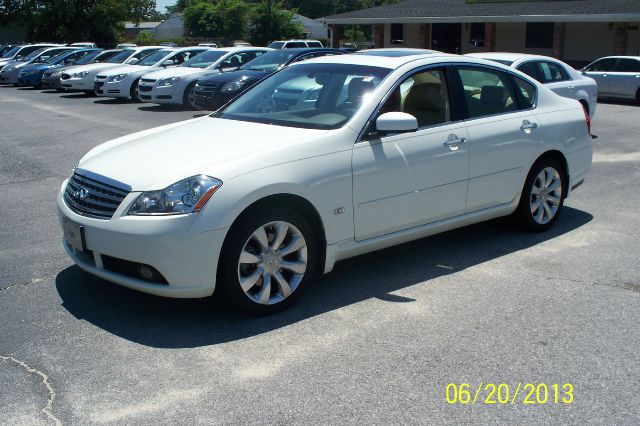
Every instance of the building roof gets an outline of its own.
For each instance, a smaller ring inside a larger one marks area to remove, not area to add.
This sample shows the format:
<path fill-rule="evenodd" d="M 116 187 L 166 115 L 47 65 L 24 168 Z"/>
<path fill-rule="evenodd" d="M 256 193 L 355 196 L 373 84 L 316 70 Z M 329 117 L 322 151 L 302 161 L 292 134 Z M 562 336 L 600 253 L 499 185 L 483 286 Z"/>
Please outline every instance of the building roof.
<path fill-rule="evenodd" d="M 541 0 L 501 1 L 487 2 L 476 0 L 406 0 L 396 3 L 334 15 L 319 19 L 329 24 L 364 24 L 389 23 L 459 22 L 572 22 L 635 22 L 640 20 L 640 1 L 636 0 Z"/>

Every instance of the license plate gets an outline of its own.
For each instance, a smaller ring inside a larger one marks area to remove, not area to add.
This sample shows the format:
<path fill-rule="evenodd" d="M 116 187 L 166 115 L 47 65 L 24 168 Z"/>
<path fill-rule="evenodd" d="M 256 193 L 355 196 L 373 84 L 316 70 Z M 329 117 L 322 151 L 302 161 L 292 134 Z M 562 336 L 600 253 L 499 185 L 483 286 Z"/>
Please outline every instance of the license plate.
<path fill-rule="evenodd" d="M 73 222 L 67 218 L 63 218 L 63 232 L 65 241 L 74 248 L 79 251 L 85 251 L 84 230 L 82 226 Z"/>

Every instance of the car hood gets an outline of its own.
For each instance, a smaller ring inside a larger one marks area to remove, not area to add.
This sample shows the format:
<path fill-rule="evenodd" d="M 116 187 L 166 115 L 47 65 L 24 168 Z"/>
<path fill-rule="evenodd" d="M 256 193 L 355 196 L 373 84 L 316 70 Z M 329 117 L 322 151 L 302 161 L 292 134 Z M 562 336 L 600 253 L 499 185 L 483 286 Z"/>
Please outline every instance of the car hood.
<path fill-rule="evenodd" d="M 124 74 L 145 73 L 149 73 L 160 68 L 160 67 L 145 66 L 135 65 L 123 65 L 108 69 L 108 75 Z"/>
<path fill-rule="evenodd" d="M 106 69 L 118 67 L 122 67 L 122 64 L 106 63 L 97 63 L 93 64 L 90 64 L 78 66 L 74 68 L 74 73 L 85 72 L 83 71 L 94 72 L 98 72 Z"/>
<path fill-rule="evenodd" d="M 310 145 L 314 139 L 320 138 L 329 131 L 287 127 L 215 118 L 207 116 L 138 132 L 100 145 L 88 152 L 80 161 L 78 167 L 116 180 L 131 186 L 133 191 L 145 191 L 162 189 L 180 180 L 199 174 L 205 174 L 225 181 L 242 174 L 272 165 L 312 156 Z M 325 150 L 326 146 L 315 144 Z"/>
<path fill-rule="evenodd" d="M 190 67 L 175 67 L 171 68 L 164 69 L 150 73 L 144 77 L 152 79 L 158 79 L 156 80 L 167 78 L 179 76 L 181 77 L 186 76 L 192 76 L 194 77 L 202 75 L 206 75 L 216 73 L 216 71 L 211 69 L 206 69 Z"/>
<path fill-rule="evenodd" d="M 199 82 L 204 84 L 211 83 L 225 83 L 234 81 L 242 79 L 249 80 L 257 80 L 263 78 L 268 75 L 274 71 L 266 71 L 244 70 L 238 70 L 236 71 L 231 71 L 229 72 L 216 74 L 200 80 Z"/>

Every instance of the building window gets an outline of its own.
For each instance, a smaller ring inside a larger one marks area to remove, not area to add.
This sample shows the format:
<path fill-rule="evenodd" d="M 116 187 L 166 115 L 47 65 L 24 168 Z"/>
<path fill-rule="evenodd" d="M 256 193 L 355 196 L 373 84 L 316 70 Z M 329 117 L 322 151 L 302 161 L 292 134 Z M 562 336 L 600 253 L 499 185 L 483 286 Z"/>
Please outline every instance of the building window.
<path fill-rule="evenodd" d="M 404 44 L 404 24 L 390 24 L 390 32 L 391 44 Z"/>
<path fill-rule="evenodd" d="M 525 48 L 553 49 L 554 23 L 526 23 L 526 31 Z"/>
<path fill-rule="evenodd" d="M 485 47 L 485 23 L 470 23 L 470 45 L 474 47 Z"/>

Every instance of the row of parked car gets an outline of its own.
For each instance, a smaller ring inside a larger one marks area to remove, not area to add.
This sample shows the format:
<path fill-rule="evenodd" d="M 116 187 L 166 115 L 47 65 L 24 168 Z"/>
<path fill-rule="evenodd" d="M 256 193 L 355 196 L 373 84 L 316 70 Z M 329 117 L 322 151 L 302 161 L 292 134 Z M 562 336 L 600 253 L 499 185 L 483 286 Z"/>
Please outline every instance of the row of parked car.
<path fill-rule="evenodd" d="M 352 53 L 345 50 L 320 47 L 299 47 L 295 42 L 273 42 L 270 47 L 238 46 L 231 48 L 219 48 L 208 46 L 197 46 L 180 48 L 163 46 L 131 46 L 108 50 L 99 49 L 87 42 L 68 46 L 49 44 L 37 44 L 11 47 L 0 58 L 0 83 L 51 89 L 79 91 L 112 98 L 129 98 L 135 101 L 159 104 L 171 104 L 215 110 L 268 75 L 293 63 L 320 56 Z M 597 60 L 580 71 L 552 57 L 512 53 L 487 52 L 470 54 L 468 56 L 494 61 L 514 68 L 532 77 L 560 95 L 579 100 L 590 117 L 595 114 L 598 96 L 640 100 L 640 57 L 608 57 Z M 389 49 L 390 55 L 423 54 L 435 51 L 419 49 Z M 286 102 L 287 94 L 284 90 L 274 102 Z M 357 54 L 375 54 L 380 49 L 372 49 Z M 296 91 L 310 89 L 292 86 L 289 90 Z M 265 105 L 266 111 L 273 106 Z"/>

